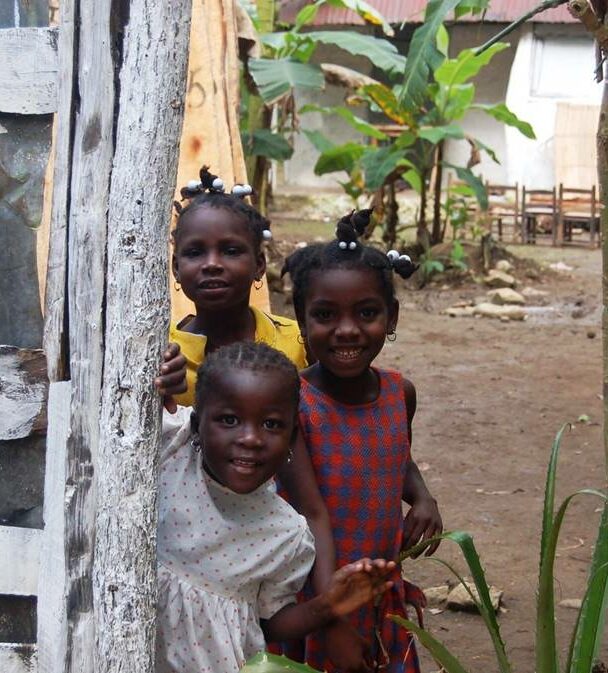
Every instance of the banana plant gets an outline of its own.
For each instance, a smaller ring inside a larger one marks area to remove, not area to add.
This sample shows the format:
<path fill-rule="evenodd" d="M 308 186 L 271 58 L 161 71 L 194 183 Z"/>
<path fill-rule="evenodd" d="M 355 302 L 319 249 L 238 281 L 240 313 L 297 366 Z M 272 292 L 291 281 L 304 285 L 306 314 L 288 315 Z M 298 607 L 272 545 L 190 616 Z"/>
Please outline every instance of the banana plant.
<path fill-rule="evenodd" d="M 487 197 L 484 185 L 471 169 L 480 159 L 480 153 L 484 152 L 494 161 L 499 162 L 495 153 L 477 138 L 465 133 L 459 122 L 469 111 L 479 110 L 505 125 L 513 126 L 528 138 L 534 138 L 533 128 L 526 122 L 521 120 L 502 103 L 494 105 L 476 104 L 474 79 L 493 57 L 509 47 L 507 43 L 497 43 L 479 55 L 472 49 L 464 49 L 454 58 L 448 58 L 449 37 L 440 21 L 446 9 L 463 8 L 456 0 L 437 0 L 428 4 L 426 22 L 414 32 L 403 80 L 391 86 L 383 83 L 368 84 L 359 89 L 356 101 L 375 111 L 381 111 L 394 129 L 390 137 L 373 126 L 362 124 L 361 118 L 342 105 L 327 110 L 306 105 L 301 112 L 315 110 L 339 115 L 357 131 L 375 141 L 366 146 L 363 151 L 355 150 L 351 144 L 333 146 L 321 153 L 315 168 L 317 174 L 348 168 L 363 175 L 364 191 L 374 192 L 401 178 L 419 193 L 417 239 L 425 249 L 443 239 L 441 191 L 442 173 L 445 169 L 452 170 L 460 181 L 469 186 L 483 210 L 487 207 Z M 466 142 L 470 148 L 470 158 L 466 166 L 452 165 L 443 158 L 443 147 L 446 140 Z M 432 218 L 427 217 L 427 204 L 432 201 Z M 427 219 L 432 219 L 432 230 L 428 232 Z M 394 237 L 389 237 L 390 244 L 394 244 Z"/>

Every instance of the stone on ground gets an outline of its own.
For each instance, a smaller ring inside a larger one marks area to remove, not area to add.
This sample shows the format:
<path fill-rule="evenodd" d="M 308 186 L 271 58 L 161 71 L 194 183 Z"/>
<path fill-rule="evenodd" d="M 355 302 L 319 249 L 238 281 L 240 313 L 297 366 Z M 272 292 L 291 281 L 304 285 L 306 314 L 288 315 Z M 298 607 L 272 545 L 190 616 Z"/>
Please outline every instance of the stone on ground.
<path fill-rule="evenodd" d="M 521 306 L 511 305 L 499 305 L 487 302 L 486 303 L 482 303 L 474 307 L 473 315 L 479 315 L 485 317 L 499 319 L 507 318 L 509 320 L 525 320 L 527 316 L 526 311 Z"/>
<path fill-rule="evenodd" d="M 447 602 L 447 607 L 452 610 L 457 611 L 477 611 L 477 606 L 463 585 L 460 583 L 449 592 Z M 497 612 L 500 606 L 501 599 L 503 595 L 503 591 L 493 586 L 489 587 L 490 600 L 494 611 Z M 467 582 L 468 587 L 474 596 L 478 599 L 479 595 L 475 586 L 472 582 Z"/>
<path fill-rule="evenodd" d="M 564 599 L 559 602 L 558 606 L 566 608 L 575 609 L 580 609 L 583 601 L 579 598 L 573 598 L 571 599 Z"/>
<path fill-rule="evenodd" d="M 513 265 L 508 260 L 504 259 L 503 259 L 501 260 L 500 260 L 496 263 L 495 268 L 500 271 L 507 272 L 511 271 L 513 269 Z"/>
<path fill-rule="evenodd" d="M 461 307 L 463 306 L 453 306 L 447 308 L 442 312 L 452 317 L 467 317 L 473 316 L 475 307 L 471 306 Z"/>
<path fill-rule="evenodd" d="M 484 278 L 485 284 L 492 288 L 514 287 L 516 283 L 516 281 L 514 277 L 506 272 L 495 269 L 491 269 Z"/>
<path fill-rule="evenodd" d="M 430 587 L 423 590 L 425 596 L 427 601 L 427 607 L 432 608 L 434 607 L 439 608 L 445 607 L 448 598 L 449 590 L 448 584 L 440 586 Z"/>
<path fill-rule="evenodd" d="M 498 288 L 487 291 L 487 294 L 490 299 L 491 303 L 499 305 L 511 304 L 520 305 L 525 305 L 525 297 L 521 294 L 510 288 Z"/>
<path fill-rule="evenodd" d="M 544 298 L 550 295 L 548 291 L 541 290 L 528 286 L 521 290 L 521 294 L 528 299 L 537 299 Z"/>

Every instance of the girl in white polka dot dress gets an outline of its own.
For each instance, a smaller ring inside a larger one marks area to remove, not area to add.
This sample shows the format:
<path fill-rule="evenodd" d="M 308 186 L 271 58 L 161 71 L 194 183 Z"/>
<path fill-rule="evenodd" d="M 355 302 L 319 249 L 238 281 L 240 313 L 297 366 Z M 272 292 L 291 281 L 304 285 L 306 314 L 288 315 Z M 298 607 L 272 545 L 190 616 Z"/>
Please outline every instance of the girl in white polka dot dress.
<path fill-rule="evenodd" d="M 290 446 L 295 434 L 300 382 L 295 367 L 284 355 L 265 345 L 248 342 L 229 345 L 210 355 L 197 373 L 196 400 L 198 413 L 182 406 L 175 415 L 165 414 L 161 463 L 158 541 L 159 587 L 156 673 L 237 673 L 248 658 L 265 648 L 265 640 L 282 641 L 301 637 L 360 607 L 391 585 L 383 578 L 395 568 L 392 562 L 365 559 L 337 570 L 325 592 L 305 603 L 296 604 L 296 598 L 314 562 L 314 540 L 305 520 L 269 487 L 274 474 L 290 456 Z"/>

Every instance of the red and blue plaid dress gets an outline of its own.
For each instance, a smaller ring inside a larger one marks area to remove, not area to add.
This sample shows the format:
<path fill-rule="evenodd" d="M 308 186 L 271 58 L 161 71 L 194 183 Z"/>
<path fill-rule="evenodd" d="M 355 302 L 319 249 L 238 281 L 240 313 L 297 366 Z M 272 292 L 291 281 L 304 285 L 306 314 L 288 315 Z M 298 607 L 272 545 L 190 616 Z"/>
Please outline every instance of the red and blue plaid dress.
<path fill-rule="evenodd" d="M 361 405 L 342 405 L 303 380 L 299 416 L 300 425 L 310 454 L 320 491 L 329 512 L 336 549 L 338 567 L 365 557 L 396 559 L 400 551 L 402 536 L 402 492 L 404 475 L 410 456 L 407 415 L 402 376 L 396 372 L 376 370 L 379 377 L 380 393 L 376 401 Z M 375 660 L 389 673 L 419 673 L 419 664 L 412 636 L 384 616 L 389 613 L 405 616 L 405 603 L 420 600 L 421 592 L 417 588 L 403 582 L 398 568 L 393 578 L 395 585 L 383 598 L 379 607 L 366 606 L 349 617 L 360 634 L 371 642 Z M 306 646 L 306 662 L 321 671 L 337 672 L 324 654 L 323 635 L 309 636 Z"/>

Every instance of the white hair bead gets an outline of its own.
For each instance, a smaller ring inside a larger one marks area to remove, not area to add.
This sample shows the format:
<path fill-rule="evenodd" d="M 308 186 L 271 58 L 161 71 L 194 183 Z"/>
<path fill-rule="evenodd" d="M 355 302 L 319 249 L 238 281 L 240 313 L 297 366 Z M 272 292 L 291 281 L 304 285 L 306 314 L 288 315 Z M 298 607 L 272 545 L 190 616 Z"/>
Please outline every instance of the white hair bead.
<path fill-rule="evenodd" d="M 201 186 L 201 182 L 196 180 L 189 180 L 187 184 L 187 189 L 192 190 L 196 190 L 200 188 Z"/>
<path fill-rule="evenodd" d="M 346 249 L 348 246 L 346 242 L 344 241 L 340 241 L 338 244 L 339 248 L 342 249 Z"/>
<path fill-rule="evenodd" d="M 246 196 L 251 195 L 253 191 L 252 187 L 248 184 L 244 184 L 241 186 Z"/>
<path fill-rule="evenodd" d="M 409 255 L 403 254 L 399 256 L 399 258 L 401 261 L 410 262 L 411 264 L 411 258 Z"/>
<path fill-rule="evenodd" d="M 245 189 L 243 185 L 234 185 L 232 189 L 232 194 L 236 196 L 242 197 L 247 195 L 247 191 Z"/>
<path fill-rule="evenodd" d="M 357 245 L 358 244 L 354 241 L 351 241 L 348 246 L 349 249 L 352 250 L 356 249 Z"/>
<path fill-rule="evenodd" d="M 264 229 L 262 233 L 262 235 L 263 239 L 267 241 L 272 240 L 273 236 L 271 231 L 268 229 Z"/>
<path fill-rule="evenodd" d="M 392 249 L 387 252 L 387 257 L 393 262 L 399 258 L 399 254 L 397 250 Z"/>
<path fill-rule="evenodd" d="M 224 187 L 224 184 L 222 179 L 218 177 L 217 177 L 213 180 L 212 185 L 212 189 L 223 191 Z"/>

